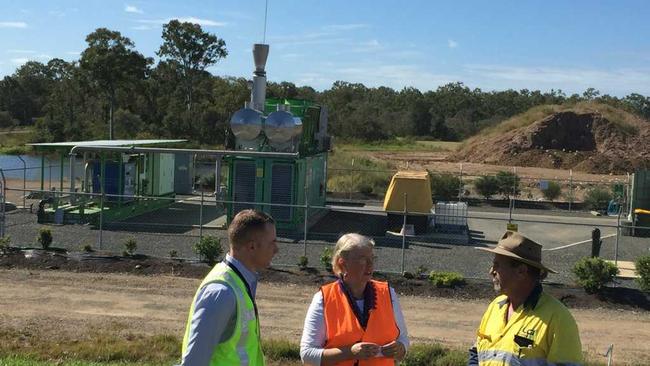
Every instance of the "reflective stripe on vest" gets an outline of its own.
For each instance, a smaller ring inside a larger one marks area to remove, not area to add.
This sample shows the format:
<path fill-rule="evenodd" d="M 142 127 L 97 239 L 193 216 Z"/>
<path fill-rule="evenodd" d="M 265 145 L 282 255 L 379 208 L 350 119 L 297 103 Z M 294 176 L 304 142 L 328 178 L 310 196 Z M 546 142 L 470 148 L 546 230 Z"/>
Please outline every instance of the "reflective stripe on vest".
<path fill-rule="evenodd" d="M 216 265 L 201 283 L 191 305 L 182 348 L 183 356 L 187 351 L 191 323 L 194 312 L 194 305 L 198 295 L 205 286 L 211 283 L 221 283 L 232 289 L 236 297 L 236 316 L 235 327 L 230 338 L 216 346 L 211 359 L 210 366 L 231 365 L 240 365 L 263 366 L 264 362 L 259 331 L 259 323 L 255 313 L 253 301 L 248 295 L 244 282 L 227 264 L 222 262 Z"/>
<path fill-rule="evenodd" d="M 519 359 L 516 354 L 504 351 L 482 351 L 478 353 L 479 361 L 481 365 L 493 365 L 526 366 L 580 366 L 580 364 L 574 363 L 561 363 L 559 364 L 547 362 L 547 360 L 543 358 L 527 359 Z"/>
<path fill-rule="evenodd" d="M 381 346 L 396 340 L 399 335 L 399 329 L 395 321 L 390 292 L 389 283 L 371 280 L 369 284 L 374 286 L 376 298 L 375 308 L 370 310 L 367 326 L 364 330 L 355 315 L 345 294 L 341 289 L 338 281 L 325 285 L 321 289 L 323 296 L 323 307 L 327 336 L 325 348 L 331 348 L 349 346 L 360 341 L 376 343 Z M 350 360 L 337 363 L 337 365 L 381 366 L 396 365 L 393 358 L 378 357 L 359 361 Z"/>

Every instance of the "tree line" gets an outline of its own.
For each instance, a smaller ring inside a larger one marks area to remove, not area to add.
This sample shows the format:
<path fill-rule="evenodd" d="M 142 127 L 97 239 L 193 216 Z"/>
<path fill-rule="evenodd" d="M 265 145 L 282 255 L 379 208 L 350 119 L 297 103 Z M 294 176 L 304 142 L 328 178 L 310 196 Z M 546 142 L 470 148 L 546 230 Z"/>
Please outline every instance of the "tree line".
<path fill-rule="evenodd" d="M 77 61 L 69 62 L 56 58 L 45 63 L 29 61 L 0 81 L 0 128 L 35 125 L 35 142 L 95 139 L 164 138 L 184 138 L 201 145 L 215 145 L 223 143 L 228 130 L 228 121 L 232 113 L 242 107 L 251 94 L 246 78 L 211 75 L 206 69 L 228 55 L 225 41 L 203 30 L 200 25 L 173 20 L 163 26 L 162 43 L 156 54 L 159 58 L 158 63 L 137 51 L 134 42 L 117 31 L 100 27 L 86 37 L 87 46 Z M 650 119 L 650 97 L 634 93 L 622 98 L 601 94 L 592 87 L 581 94 L 567 95 L 559 89 L 546 92 L 526 90 L 484 91 L 478 88 L 472 89 L 459 82 L 447 84 L 425 93 L 411 86 L 398 90 L 387 87 L 367 87 L 359 83 L 336 81 L 329 89 L 318 91 L 309 86 L 297 86 L 290 82 L 268 83 L 267 97 L 306 99 L 328 106 L 330 134 L 344 139 L 379 140 L 400 136 L 458 141 L 537 105 L 570 103 L 592 100 L 616 106 Z"/>

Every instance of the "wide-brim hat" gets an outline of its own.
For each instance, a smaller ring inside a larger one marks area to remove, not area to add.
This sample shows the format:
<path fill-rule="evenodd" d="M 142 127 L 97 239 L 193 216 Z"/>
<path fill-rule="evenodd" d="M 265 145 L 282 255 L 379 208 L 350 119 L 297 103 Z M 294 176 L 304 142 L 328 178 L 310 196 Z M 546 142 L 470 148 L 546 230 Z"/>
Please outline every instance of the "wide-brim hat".
<path fill-rule="evenodd" d="M 546 266 L 541 262 L 542 252 L 542 245 L 535 242 L 516 232 L 510 231 L 506 231 L 506 232 L 497 244 L 497 246 L 492 248 L 476 247 L 476 249 L 510 257 L 518 261 L 551 273 L 557 273 L 556 271 Z"/>

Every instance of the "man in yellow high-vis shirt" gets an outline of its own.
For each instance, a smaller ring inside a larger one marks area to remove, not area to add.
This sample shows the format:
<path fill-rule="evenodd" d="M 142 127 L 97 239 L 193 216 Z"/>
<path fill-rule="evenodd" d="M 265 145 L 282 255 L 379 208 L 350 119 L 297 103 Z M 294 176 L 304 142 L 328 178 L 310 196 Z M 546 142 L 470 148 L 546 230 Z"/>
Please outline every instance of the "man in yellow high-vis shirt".
<path fill-rule="evenodd" d="M 581 365 L 583 360 L 580 338 L 576 322 L 566 307 L 558 300 L 543 292 L 541 282 L 549 272 L 556 273 L 541 263 L 541 245 L 516 232 L 507 231 L 495 248 L 476 248 L 496 254 L 490 271 L 495 289 L 500 295 L 489 306 L 484 314 L 477 333 L 476 343 L 470 350 L 468 365 L 492 366 L 511 365 L 531 366 L 562 365 L 566 366 Z"/>
<path fill-rule="evenodd" d="M 255 366 L 264 366 L 264 359 L 261 346 L 259 321 L 255 297 L 257 281 L 257 272 L 269 266 L 273 257 L 278 251 L 274 220 L 267 214 L 253 210 L 243 210 L 234 217 L 228 229 L 230 249 L 223 262 L 216 265 L 202 282 L 197 291 L 191 306 L 182 346 L 182 366 L 248 365 Z"/>

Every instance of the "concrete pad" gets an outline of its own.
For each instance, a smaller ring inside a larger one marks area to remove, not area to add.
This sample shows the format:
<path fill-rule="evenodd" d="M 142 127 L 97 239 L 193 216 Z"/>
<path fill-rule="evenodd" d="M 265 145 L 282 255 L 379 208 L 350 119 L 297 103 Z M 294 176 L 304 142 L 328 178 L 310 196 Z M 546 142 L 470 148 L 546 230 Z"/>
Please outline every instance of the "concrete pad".
<path fill-rule="evenodd" d="M 635 263 L 631 261 L 617 261 L 618 268 L 620 273 L 616 276 L 620 278 L 632 279 L 641 277 L 636 273 Z M 614 264 L 614 261 L 608 259 L 607 262 Z"/>

